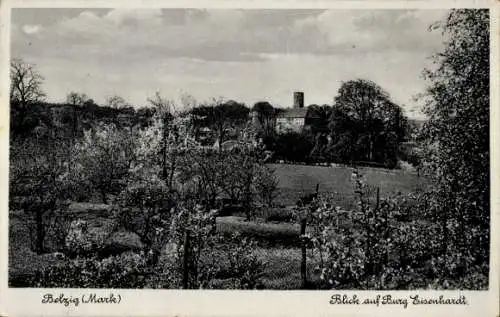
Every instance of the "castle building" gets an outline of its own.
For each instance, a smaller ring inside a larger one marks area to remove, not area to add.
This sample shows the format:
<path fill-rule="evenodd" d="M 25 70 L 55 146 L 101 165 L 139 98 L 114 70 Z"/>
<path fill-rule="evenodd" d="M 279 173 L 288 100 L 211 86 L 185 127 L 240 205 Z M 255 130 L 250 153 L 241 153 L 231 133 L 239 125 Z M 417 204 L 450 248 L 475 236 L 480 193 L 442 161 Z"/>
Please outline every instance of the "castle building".
<path fill-rule="evenodd" d="M 307 114 L 307 110 L 304 106 L 304 92 L 293 92 L 293 108 L 282 109 L 276 116 L 276 132 L 279 133 L 297 132 L 301 132 L 304 127 Z"/>

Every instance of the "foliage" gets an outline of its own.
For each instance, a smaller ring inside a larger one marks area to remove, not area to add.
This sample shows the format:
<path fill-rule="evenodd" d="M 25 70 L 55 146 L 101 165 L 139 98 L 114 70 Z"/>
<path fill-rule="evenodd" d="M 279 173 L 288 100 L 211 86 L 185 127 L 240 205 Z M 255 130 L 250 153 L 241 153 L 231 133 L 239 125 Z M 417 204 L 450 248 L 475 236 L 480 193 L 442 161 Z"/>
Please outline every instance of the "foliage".
<path fill-rule="evenodd" d="M 205 254 L 201 264 L 198 284 L 201 288 L 210 289 L 224 288 L 225 289 L 253 289 L 263 287 L 261 279 L 263 274 L 265 264 L 254 255 L 254 251 L 256 247 L 256 242 L 246 237 L 241 237 L 237 232 L 231 235 L 216 235 L 210 238 L 207 244 Z M 221 286 L 219 281 L 225 281 Z"/>
<path fill-rule="evenodd" d="M 119 208 L 117 216 L 120 225 L 128 231 L 136 233 L 145 245 L 151 257 L 152 264 L 156 264 L 161 249 L 169 238 L 169 229 L 173 215 L 172 216 L 174 202 L 167 189 L 164 182 L 157 179 L 153 179 L 148 182 L 142 181 L 133 182 L 129 181 L 128 185 L 119 195 Z"/>
<path fill-rule="evenodd" d="M 114 96 L 109 96 L 106 100 L 106 105 L 112 108 L 118 109 L 127 107 L 127 103 L 125 99 L 123 97 L 116 95 L 112 95 Z"/>
<path fill-rule="evenodd" d="M 89 101 L 89 98 L 85 93 L 71 92 L 67 95 L 66 99 L 67 103 L 74 106 L 78 106 L 80 107 L 85 106 L 88 101 Z"/>
<path fill-rule="evenodd" d="M 200 262 L 202 258 L 206 256 L 205 251 L 207 242 L 215 231 L 215 219 L 216 211 L 212 210 L 208 211 L 200 205 L 179 204 L 175 207 L 168 231 L 168 241 L 164 250 L 167 256 L 159 258 L 159 265 L 161 269 L 160 275 L 164 273 L 169 273 L 173 275 L 171 281 L 179 288 L 182 286 L 182 281 L 184 270 L 187 269 L 188 281 L 188 288 L 198 288 L 202 277 L 200 277 Z M 187 262 L 183 261 L 185 257 Z"/>
<path fill-rule="evenodd" d="M 166 114 L 166 113 L 170 114 L 174 113 L 175 109 L 175 105 L 174 105 L 173 101 L 172 101 L 161 95 L 160 91 L 156 91 L 154 97 L 150 98 L 148 98 L 148 103 L 150 103 L 153 109 L 155 109 L 158 114 Z"/>
<path fill-rule="evenodd" d="M 67 231 L 67 234 L 65 238 L 65 253 L 70 256 L 95 254 L 98 251 L 103 249 L 106 241 L 109 237 L 111 232 L 109 232 L 102 230 L 91 230 L 87 221 L 78 219 L 71 222 Z"/>
<path fill-rule="evenodd" d="M 308 106 L 308 110 L 305 124 L 307 128 L 309 128 L 311 132 L 315 134 L 320 133 L 328 133 L 330 129 L 328 128 L 333 108 L 329 105 L 324 105 L 320 106 L 315 104 Z"/>
<path fill-rule="evenodd" d="M 160 111 L 154 118 L 153 124 L 146 128 L 138 131 L 133 156 L 134 160 L 131 164 L 126 185 L 118 197 L 119 207 L 117 215 L 121 225 L 127 229 L 138 234 L 143 242 L 148 248 L 153 265 L 157 263 L 162 248 L 167 241 L 172 238 L 170 229 L 179 205 L 184 200 L 190 201 L 189 190 L 188 186 L 182 186 L 183 181 L 178 178 L 179 171 L 183 165 L 181 157 L 185 151 L 195 150 L 197 143 L 189 136 L 188 131 L 190 123 L 189 117 L 176 117 L 164 122 L 164 114 Z"/>
<path fill-rule="evenodd" d="M 248 129 L 244 129 L 232 147 L 218 150 L 205 148 L 195 144 L 183 148 L 180 154 L 175 175 L 176 190 L 183 199 L 188 198 L 193 199 L 209 209 L 221 207 L 218 202 L 231 200 L 231 204 L 240 205 L 250 219 L 253 208 L 257 182 L 266 182 L 265 174 L 259 174 L 262 164 L 262 150 L 254 144 L 253 132 Z"/>
<path fill-rule="evenodd" d="M 374 204 L 369 198 L 369 190 L 359 172 L 355 171 L 353 177 L 359 207 L 354 211 L 347 211 L 334 205 L 335 201 L 328 196 L 321 195 L 302 211 L 302 217 L 307 216 L 309 229 L 304 237 L 313 249 L 314 255 L 320 259 L 316 270 L 320 277 L 321 282 L 318 286 L 322 288 L 387 289 L 441 288 L 448 289 L 456 288 L 481 289 L 485 287 L 488 273 L 484 263 L 477 263 L 472 253 L 460 248 L 460 243 L 447 248 L 457 248 L 458 252 L 443 254 L 442 250 L 449 242 L 442 237 L 439 224 L 434 224 L 432 212 L 417 220 L 410 218 L 420 214 L 420 207 L 423 199 L 414 195 L 399 196 L 377 199 Z M 449 225 L 448 230 L 453 233 L 459 230 L 457 226 Z M 467 234 L 468 238 L 475 235 L 471 232 Z"/>
<path fill-rule="evenodd" d="M 196 129 L 207 128 L 211 129 L 215 134 L 215 140 L 220 145 L 231 137 L 237 136 L 241 129 L 248 122 L 249 109 L 243 104 L 231 100 L 227 101 L 217 100 L 213 100 L 211 103 L 193 108 L 190 112 L 195 119 L 194 122 Z"/>
<path fill-rule="evenodd" d="M 35 273 L 31 278 L 30 285 L 34 287 L 55 288 L 143 288 L 148 285 L 148 278 L 151 273 L 146 264 L 144 254 L 125 253 L 120 255 L 109 257 L 104 259 L 92 258 L 79 258 L 63 262 L 54 266 L 50 266 Z"/>
<path fill-rule="evenodd" d="M 272 207 L 274 201 L 278 194 L 278 187 L 279 183 L 273 169 L 268 166 L 262 165 L 258 166 L 256 174 L 254 181 L 254 186 L 255 192 L 258 196 L 260 200 L 264 205 L 268 207 Z"/>
<path fill-rule="evenodd" d="M 265 138 L 274 135 L 275 129 L 275 123 L 277 111 L 274 108 L 269 102 L 264 101 L 260 101 L 255 103 L 252 109 L 252 115 L 256 117 L 256 122 L 253 123 L 257 125 L 258 131 L 261 136 Z"/>
<path fill-rule="evenodd" d="M 448 243 L 443 247 L 444 257 L 455 257 L 459 254 L 469 254 L 478 265 L 489 261 L 490 196 L 489 111 L 490 75 L 489 10 L 451 10 L 445 19 L 434 27 L 441 29 L 445 41 L 445 49 L 434 57 L 435 69 L 424 72 L 428 83 L 427 92 L 425 96 L 426 110 L 429 120 L 424 127 L 423 136 L 426 151 L 424 159 L 429 166 L 436 183 L 433 208 L 439 211 L 436 221 L 441 225 L 440 236 Z"/>
<path fill-rule="evenodd" d="M 157 111 L 152 108 L 140 108 L 136 110 L 130 107 L 117 109 L 104 106 L 97 105 L 92 99 L 88 99 L 82 104 L 65 103 L 60 104 L 56 103 L 40 102 L 30 103 L 28 107 L 22 109 L 18 101 L 13 101 L 10 108 L 11 138 L 23 138 L 39 136 L 47 136 L 50 132 L 61 136 L 65 136 L 68 140 L 81 138 L 84 131 L 100 125 L 114 124 L 117 128 L 134 127 L 146 128 L 153 123 L 153 118 Z"/>
<path fill-rule="evenodd" d="M 395 165 L 398 146 L 406 137 L 407 127 L 407 119 L 403 114 L 401 107 L 392 102 L 388 93 L 376 84 L 367 80 L 359 79 L 345 82 L 341 86 L 335 99 L 335 103 L 330 122 L 330 128 L 332 139 L 330 152 L 333 156 L 337 151 L 342 153 L 335 158 L 345 161 L 365 161 L 382 163 L 393 169 Z"/>
<path fill-rule="evenodd" d="M 275 159 L 280 160 L 284 160 L 298 162 L 308 162 L 310 158 L 308 154 L 312 151 L 314 145 L 304 134 L 293 132 L 289 132 L 291 133 L 280 134 L 273 138 L 269 138 L 264 141 L 267 147 L 273 149 Z"/>
<path fill-rule="evenodd" d="M 68 176 L 68 163 L 64 143 L 57 139 L 50 138 L 46 139 L 30 139 L 18 140 L 12 143 L 10 151 L 10 159 L 16 163 L 10 165 L 9 190 L 10 202 L 9 209 L 21 209 L 32 216 L 32 249 L 39 253 L 45 252 L 44 241 L 52 215 L 57 211 L 64 209 L 67 205 L 67 200 L 71 195 L 72 184 Z M 13 198 L 18 196 L 20 199 Z"/>

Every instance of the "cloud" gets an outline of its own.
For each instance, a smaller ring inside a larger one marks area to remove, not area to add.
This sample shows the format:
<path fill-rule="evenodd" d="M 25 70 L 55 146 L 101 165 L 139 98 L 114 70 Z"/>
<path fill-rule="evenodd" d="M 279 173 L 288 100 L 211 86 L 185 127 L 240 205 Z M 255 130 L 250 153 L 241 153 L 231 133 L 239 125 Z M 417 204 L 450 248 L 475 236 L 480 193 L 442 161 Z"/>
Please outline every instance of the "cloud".
<path fill-rule="evenodd" d="M 124 26 L 133 26 L 137 27 L 152 26 L 157 26 L 162 25 L 162 13 L 161 9 L 115 9 L 107 13 L 102 19 L 107 22 L 113 22 L 117 27 Z"/>
<path fill-rule="evenodd" d="M 441 44 L 441 37 L 437 32 L 430 34 L 428 30 L 428 25 L 443 16 L 444 11 L 436 10 L 427 10 L 430 12 L 411 10 L 354 10 L 347 12 L 343 10 L 330 10 L 313 17 L 298 21 L 293 31 L 298 34 L 304 33 L 316 38 L 321 45 L 317 49 L 325 54 L 337 51 L 349 51 L 353 53 L 387 50 L 407 51 L 422 50 L 431 50 L 439 48 Z"/>
<path fill-rule="evenodd" d="M 112 30 L 111 26 L 107 25 L 101 17 L 94 13 L 90 11 L 84 11 L 76 17 L 72 18 L 66 18 L 62 20 L 59 24 L 53 26 L 51 30 L 53 34 L 60 36 L 64 36 L 68 37 L 86 35 L 98 35 L 102 36 L 111 31 Z M 50 35 L 51 31 L 46 33 Z"/>
<path fill-rule="evenodd" d="M 19 9 L 12 21 L 12 55 L 22 57 L 37 64 L 46 78 L 47 95 L 64 97 L 71 90 L 84 91 L 98 101 L 107 95 L 117 93 L 134 103 L 140 104 L 158 88 L 173 96 L 180 90 L 192 92 L 197 98 L 203 99 L 218 95 L 251 103 L 263 98 L 283 106 L 289 106 L 292 90 L 305 90 L 307 103 L 330 103 L 341 81 L 359 78 L 372 79 L 386 89 L 398 102 L 407 103 L 413 94 L 422 91 L 423 83 L 419 80 L 420 73 L 426 65 L 426 58 L 441 47 L 441 33 L 428 33 L 428 25 L 443 16 L 444 11 L 428 10 L 205 10 L 186 9 L 100 10 L 89 9 L 67 12 L 52 9 L 41 14 L 28 13 L 29 20 Z M 26 26 L 41 26 L 36 32 L 29 34 L 24 30 Z"/>
<path fill-rule="evenodd" d="M 84 44 L 93 45 L 99 44 L 105 51 L 115 54 L 140 50 L 147 46 L 149 56 L 176 57 L 190 57 L 194 59 L 213 61 L 225 60 L 230 61 L 261 61 L 260 53 L 287 52 L 286 44 L 290 41 L 290 49 L 297 48 L 306 52 L 315 48 L 309 45 L 303 47 L 299 44 L 307 40 L 290 38 L 292 34 L 288 31 L 294 21 L 322 12 L 307 10 L 187 10 L 147 9 L 137 10 L 115 9 L 101 15 L 89 10 L 84 11 L 73 17 L 65 19 L 46 29 L 42 37 L 56 41 L 62 38 L 79 46 Z M 307 37 L 306 33 L 300 35 Z"/>
<path fill-rule="evenodd" d="M 50 28 L 44 28 L 45 32 L 39 36 L 56 41 L 62 38 L 77 45 L 99 45 L 106 55 L 129 54 L 133 57 L 140 57 L 134 54 L 147 48 L 147 56 L 151 58 L 170 58 L 187 57 L 200 60 L 213 61 L 232 61 L 247 62 L 264 61 L 266 54 L 306 54 L 329 55 L 361 54 L 372 51 L 395 50 L 426 50 L 438 47 L 440 43 L 440 36 L 430 36 L 427 31 L 428 14 L 423 14 L 417 11 L 397 10 L 353 10 L 349 11 L 335 10 L 230 10 L 217 9 L 209 10 L 115 9 L 102 14 L 87 10 L 74 17 L 64 19 Z"/>
<path fill-rule="evenodd" d="M 24 25 L 22 28 L 23 32 L 27 34 L 35 34 L 41 31 L 42 30 L 42 26 L 40 25 Z"/>

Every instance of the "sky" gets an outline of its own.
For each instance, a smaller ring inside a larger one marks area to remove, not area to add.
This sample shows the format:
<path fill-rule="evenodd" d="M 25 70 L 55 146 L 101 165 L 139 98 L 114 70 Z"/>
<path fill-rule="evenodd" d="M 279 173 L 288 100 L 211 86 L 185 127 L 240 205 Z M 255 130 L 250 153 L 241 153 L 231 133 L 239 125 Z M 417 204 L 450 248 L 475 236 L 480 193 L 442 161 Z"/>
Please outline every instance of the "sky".
<path fill-rule="evenodd" d="M 85 93 L 101 105 L 109 97 L 117 94 L 135 106 L 144 106 L 157 90 L 167 98 L 178 101 L 185 95 L 190 95 L 200 102 L 214 98 L 233 99 L 251 106 L 258 101 L 265 100 L 278 107 L 292 107 L 292 91 L 304 91 L 306 104 L 331 104 L 342 82 L 360 78 L 372 80 L 388 92 L 394 101 L 404 107 L 408 117 L 422 118 L 421 107 L 413 99 L 418 94 L 424 92 L 426 83 L 422 76 L 423 68 L 432 66 L 430 57 L 443 49 L 443 40 L 440 31 L 429 32 L 428 26 L 447 14 L 442 10 L 362 10 L 208 9 L 13 9 L 11 17 L 11 57 L 16 57 L 35 64 L 45 79 L 43 87 L 49 101 L 62 102 L 70 91 Z"/>

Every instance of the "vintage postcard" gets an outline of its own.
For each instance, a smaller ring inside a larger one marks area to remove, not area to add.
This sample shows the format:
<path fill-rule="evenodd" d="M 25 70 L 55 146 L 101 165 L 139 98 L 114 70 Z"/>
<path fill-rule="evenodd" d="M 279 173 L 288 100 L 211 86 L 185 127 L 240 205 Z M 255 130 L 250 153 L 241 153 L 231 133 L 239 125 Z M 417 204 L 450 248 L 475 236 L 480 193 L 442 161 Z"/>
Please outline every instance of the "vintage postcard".
<path fill-rule="evenodd" d="M 0 316 L 368 316 L 407 315 L 499 316 L 498 232 L 499 190 L 499 85 L 499 4 L 494 1 L 131 1 L 1 1 L 0 177 L 1 227 Z"/>

